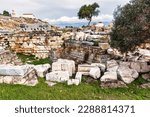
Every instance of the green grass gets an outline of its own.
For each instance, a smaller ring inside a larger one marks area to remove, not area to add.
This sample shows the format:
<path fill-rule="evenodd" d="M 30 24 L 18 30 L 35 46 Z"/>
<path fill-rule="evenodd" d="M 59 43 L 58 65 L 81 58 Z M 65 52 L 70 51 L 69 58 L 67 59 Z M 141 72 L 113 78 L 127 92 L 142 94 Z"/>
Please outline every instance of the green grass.
<path fill-rule="evenodd" d="M 41 59 L 36 58 L 34 55 L 26 55 L 19 53 L 17 53 L 18 58 L 21 59 L 22 62 L 25 63 L 37 65 L 42 64 L 50 63 L 51 65 L 52 62 L 52 60 L 51 62 L 49 58 Z"/>
<path fill-rule="evenodd" d="M 99 86 L 99 82 L 97 81 L 90 83 L 90 84 L 83 82 L 78 86 L 69 86 L 65 83 L 59 83 L 56 85 L 52 87 L 49 87 L 45 82 L 44 78 L 39 78 L 39 84 L 34 87 L 23 86 L 19 85 L 14 85 L 0 84 L 0 99 L 2 100 L 6 99 L 4 100 L 136 100 L 145 100 L 150 99 L 150 90 L 148 89 L 143 89 L 137 86 L 139 85 L 136 84 L 140 84 L 144 81 L 140 79 L 135 81 L 134 83 L 130 84 L 128 88 L 124 88 L 108 89 L 103 89 Z"/>

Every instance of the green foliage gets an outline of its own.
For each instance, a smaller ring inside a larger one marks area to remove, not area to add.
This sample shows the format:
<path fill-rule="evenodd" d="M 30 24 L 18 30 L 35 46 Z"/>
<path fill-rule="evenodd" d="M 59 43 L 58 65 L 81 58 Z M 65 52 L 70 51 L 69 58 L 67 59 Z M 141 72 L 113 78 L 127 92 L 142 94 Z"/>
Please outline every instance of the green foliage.
<path fill-rule="evenodd" d="M 11 15 L 8 11 L 4 10 L 3 13 L 4 16 L 11 16 Z"/>
<path fill-rule="evenodd" d="M 78 13 L 79 20 L 80 19 L 86 19 L 90 22 L 88 24 L 89 26 L 92 20 L 93 15 L 94 16 L 98 16 L 98 15 L 100 11 L 96 8 L 99 8 L 99 5 L 96 3 L 92 3 L 94 4 L 87 5 L 83 5 L 80 9 Z"/>
<path fill-rule="evenodd" d="M 118 49 L 119 50 L 123 53 L 125 53 L 129 51 L 134 51 L 136 47 L 142 43 L 144 43 L 150 36 L 150 1 L 148 0 L 131 0 L 130 3 L 129 3 L 122 7 L 119 6 L 115 12 L 114 13 L 114 26 L 112 30 L 111 37 L 111 46 Z"/>
<path fill-rule="evenodd" d="M 21 59 L 22 62 L 25 63 L 37 65 L 49 63 L 50 65 L 52 62 L 49 58 L 41 59 L 36 58 L 34 55 L 26 55 L 19 53 L 17 53 L 18 58 Z"/>

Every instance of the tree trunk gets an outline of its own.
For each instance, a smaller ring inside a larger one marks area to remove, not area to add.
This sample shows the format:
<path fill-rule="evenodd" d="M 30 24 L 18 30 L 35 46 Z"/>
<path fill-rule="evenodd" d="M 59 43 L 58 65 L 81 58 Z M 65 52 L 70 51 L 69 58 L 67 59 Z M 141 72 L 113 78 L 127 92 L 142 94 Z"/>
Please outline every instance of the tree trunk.
<path fill-rule="evenodd" d="M 88 25 L 86 26 L 90 26 L 90 24 L 92 20 L 93 19 L 89 19 Z"/>

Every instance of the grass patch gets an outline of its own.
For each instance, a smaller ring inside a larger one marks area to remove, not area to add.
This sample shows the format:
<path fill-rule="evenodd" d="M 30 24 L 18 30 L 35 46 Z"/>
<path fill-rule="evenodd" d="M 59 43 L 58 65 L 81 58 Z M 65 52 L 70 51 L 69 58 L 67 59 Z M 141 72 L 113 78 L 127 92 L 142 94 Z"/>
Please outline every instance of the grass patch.
<path fill-rule="evenodd" d="M 49 58 L 41 59 L 37 58 L 33 55 L 26 55 L 19 53 L 17 53 L 18 58 L 21 59 L 22 62 L 25 63 L 37 65 L 42 64 L 46 64 L 47 63 L 51 64 L 52 62 Z"/>
<path fill-rule="evenodd" d="M 49 87 L 45 82 L 44 78 L 39 78 L 39 84 L 34 87 L 23 86 L 19 85 L 14 85 L 0 84 L 0 99 L 2 100 L 6 99 L 4 100 L 136 100 L 142 100 L 140 99 L 146 100 L 150 99 L 150 90 L 148 89 L 143 89 L 139 87 L 137 87 L 137 83 L 141 83 L 141 79 L 137 80 L 133 83 L 129 85 L 129 88 L 103 89 L 99 86 L 99 82 L 97 81 L 94 82 L 89 84 L 83 81 L 79 86 L 69 86 L 65 83 L 59 83 L 56 85 L 52 87 Z"/>

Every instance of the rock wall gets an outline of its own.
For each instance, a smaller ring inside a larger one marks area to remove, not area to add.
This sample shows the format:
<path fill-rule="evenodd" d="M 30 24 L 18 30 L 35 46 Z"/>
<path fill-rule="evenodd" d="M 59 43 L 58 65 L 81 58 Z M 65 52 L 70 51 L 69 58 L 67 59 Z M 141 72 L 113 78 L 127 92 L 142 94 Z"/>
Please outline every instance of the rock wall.
<path fill-rule="evenodd" d="M 63 44 L 63 40 L 61 40 L 65 37 L 61 36 L 51 36 L 50 34 L 43 32 L 36 31 L 34 32 L 24 32 L 16 33 L 12 35 L 8 36 L 1 36 L 0 41 L 0 45 L 3 47 L 9 47 L 11 50 L 16 52 L 17 53 L 31 54 L 34 55 L 39 58 L 47 58 L 49 55 L 50 50 L 53 49 L 60 48 Z"/>
<path fill-rule="evenodd" d="M 6 50 L 0 50 L 0 64 L 7 64 L 20 65 L 22 64 L 21 60 L 19 60 L 15 53 L 10 52 L 12 51 Z"/>

